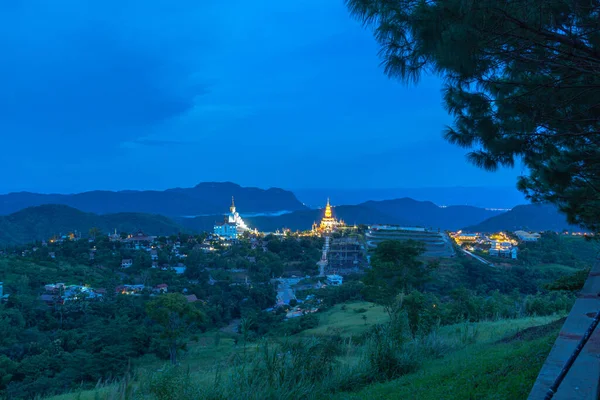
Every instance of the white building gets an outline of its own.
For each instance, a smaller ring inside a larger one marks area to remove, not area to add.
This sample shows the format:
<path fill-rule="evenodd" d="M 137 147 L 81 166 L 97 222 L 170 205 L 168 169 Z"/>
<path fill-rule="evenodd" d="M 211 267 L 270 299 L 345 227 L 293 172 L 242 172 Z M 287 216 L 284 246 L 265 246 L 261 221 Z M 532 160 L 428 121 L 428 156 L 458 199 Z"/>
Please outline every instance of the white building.
<path fill-rule="evenodd" d="M 234 203 L 234 199 L 232 196 L 232 202 L 230 208 L 230 213 L 226 215 L 223 222 L 217 223 L 214 227 L 214 233 L 219 236 L 224 238 L 227 240 L 236 240 L 238 236 L 249 230 L 248 226 L 245 223 L 237 211 Z"/>
<path fill-rule="evenodd" d="M 534 242 L 538 240 L 541 236 L 539 233 L 532 233 L 521 230 L 517 231 L 513 233 L 517 236 L 519 240 L 527 242 Z"/>
<path fill-rule="evenodd" d="M 508 258 L 517 259 L 517 247 L 514 247 L 511 242 L 503 241 L 499 241 L 493 240 L 495 241 L 491 241 L 491 246 L 489 252 L 489 256 L 495 256 Z"/>
<path fill-rule="evenodd" d="M 343 281 L 343 277 L 340 275 L 335 274 L 331 275 L 327 275 L 326 280 L 327 285 L 334 286 L 338 286 L 342 285 Z"/>

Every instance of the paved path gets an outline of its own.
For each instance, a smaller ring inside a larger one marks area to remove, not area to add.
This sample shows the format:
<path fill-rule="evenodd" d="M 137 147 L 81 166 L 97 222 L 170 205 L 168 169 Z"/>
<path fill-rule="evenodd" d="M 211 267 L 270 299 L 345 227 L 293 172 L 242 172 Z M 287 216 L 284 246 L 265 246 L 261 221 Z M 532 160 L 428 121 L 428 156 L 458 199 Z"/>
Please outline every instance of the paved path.
<path fill-rule="evenodd" d="M 294 290 L 290 287 L 288 283 L 280 281 L 278 285 L 277 292 L 277 300 L 278 304 L 284 304 L 288 305 L 289 303 L 292 299 L 296 299 Z"/>
<path fill-rule="evenodd" d="M 460 249 L 466 254 L 485 264 L 489 266 L 494 267 L 494 264 L 483 258 L 477 255 L 462 248 Z"/>
<path fill-rule="evenodd" d="M 569 358 L 600 308 L 600 262 L 596 262 L 590 273 L 586 282 L 564 324 L 554 345 L 541 370 L 530 394 L 529 400 L 542 400 Z M 562 382 L 552 400 L 559 400 L 598 399 L 600 372 L 600 326 L 593 333 Z"/>

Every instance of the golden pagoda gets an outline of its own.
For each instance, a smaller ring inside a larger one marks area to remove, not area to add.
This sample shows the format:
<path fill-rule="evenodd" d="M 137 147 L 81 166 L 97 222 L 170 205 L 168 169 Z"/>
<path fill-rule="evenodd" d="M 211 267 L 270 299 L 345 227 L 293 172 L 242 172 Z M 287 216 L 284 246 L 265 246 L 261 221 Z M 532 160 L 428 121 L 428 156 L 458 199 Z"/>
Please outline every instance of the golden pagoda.
<path fill-rule="evenodd" d="M 333 217 L 332 208 L 328 197 L 324 215 L 317 229 L 316 225 L 313 225 L 313 230 L 317 230 L 321 233 L 328 233 L 334 231 L 335 229 L 344 225 L 343 221 L 339 221 Z"/>

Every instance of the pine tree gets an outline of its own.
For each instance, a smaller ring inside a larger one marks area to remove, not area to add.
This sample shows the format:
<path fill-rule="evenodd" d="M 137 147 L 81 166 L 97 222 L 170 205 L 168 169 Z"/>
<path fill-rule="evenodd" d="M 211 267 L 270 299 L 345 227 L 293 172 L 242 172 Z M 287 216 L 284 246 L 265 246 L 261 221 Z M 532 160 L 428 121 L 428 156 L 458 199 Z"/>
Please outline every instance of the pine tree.
<path fill-rule="evenodd" d="M 472 150 L 467 157 L 475 165 L 488 170 L 495 170 L 501 166 L 512 166 L 520 158 L 530 173 L 519 178 L 518 187 L 533 201 L 554 203 L 566 214 L 569 222 L 581 225 L 595 232 L 600 230 L 600 0 L 519 0 L 509 1 L 487 0 L 345 0 L 351 13 L 373 29 L 380 46 L 386 75 L 408 82 L 417 82 L 422 73 L 435 73 L 444 79 L 444 104 L 454 119 L 454 125 L 446 129 L 445 136 L 450 142 Z"/>

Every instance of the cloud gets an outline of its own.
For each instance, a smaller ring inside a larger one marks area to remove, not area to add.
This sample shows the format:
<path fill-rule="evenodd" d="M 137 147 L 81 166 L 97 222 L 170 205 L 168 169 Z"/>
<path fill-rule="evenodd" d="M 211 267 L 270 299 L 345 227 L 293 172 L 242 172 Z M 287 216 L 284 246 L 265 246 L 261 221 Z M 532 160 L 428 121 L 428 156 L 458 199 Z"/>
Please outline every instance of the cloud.
<path fill-rule="evenodd" d="M 69 140 L 74 136 L 98 134 L 106 141 L 117 141 L 144 135 L 144 130 L 183 114 L 192 109 L 197 98 L 208 93 L 208 86 L 198 79 L 201 51 L 196 52 L 197 58 L 184 60 L 189 54 L 189 44 L 170 32 L 176 32 L 175 21 L 165 22 L 164 31 L 155 30 L 158 7 L 166 2 L 155 2 L 147 7 L 136 0 L 100 2 L 105 6 L 100 9 L 85 2 L 59 0 L 51 2 L 33 1 L 27 5 L 7 7 L 0 17 L 0 87 L 0 123 L 4 131 L 44 133 Z"/>

